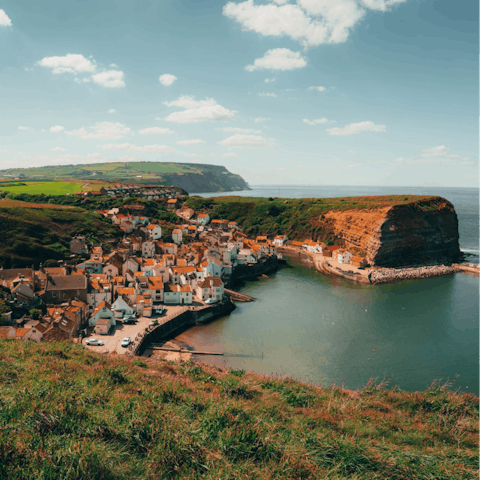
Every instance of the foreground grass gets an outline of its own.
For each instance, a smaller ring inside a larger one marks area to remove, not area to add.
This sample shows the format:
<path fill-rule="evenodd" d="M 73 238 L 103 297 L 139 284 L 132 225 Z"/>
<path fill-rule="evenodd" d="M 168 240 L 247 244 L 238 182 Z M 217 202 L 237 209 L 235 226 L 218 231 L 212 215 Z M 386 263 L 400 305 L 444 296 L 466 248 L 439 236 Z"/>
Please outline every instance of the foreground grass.
<path fill-rule="evenodd" d="M 319 388 L 291 380 L 272 379 L 239 371 L 224 371 L 187 362 L 182 364 L 103 356 L 69 343 L 35 344 L 4 339 L 0 343 L 0 478 L 23 479 L 146 479 L 180 478 L 232 479 L 239 478 L 272 479 L 278 478 L 385 479 L 478 479 L 478 398 L 471 394 L 456 394 L 436 384 L 424 392 L 407 393 L 371 385 L 354 392 L 337 387 Z"/>

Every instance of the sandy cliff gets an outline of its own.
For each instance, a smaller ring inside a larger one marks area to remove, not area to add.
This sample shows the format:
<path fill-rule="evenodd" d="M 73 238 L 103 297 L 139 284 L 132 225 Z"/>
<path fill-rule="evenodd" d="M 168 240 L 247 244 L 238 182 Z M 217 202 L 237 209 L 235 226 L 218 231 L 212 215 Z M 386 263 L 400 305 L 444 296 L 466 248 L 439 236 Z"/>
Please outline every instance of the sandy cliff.
<path fill-rule="evenodd" d="M 458 226 L 458 220 L 453 205 L 443 198 L 436 197 L 404 205 L 389 206 L 376 209 L 333 211 L 327 212 L 315 223 L 333 232 L 339 244 L 356 254 L 364 254 L 371 265 L 388 266 L 395 266 L 455 261 L 460 257 Z"/>

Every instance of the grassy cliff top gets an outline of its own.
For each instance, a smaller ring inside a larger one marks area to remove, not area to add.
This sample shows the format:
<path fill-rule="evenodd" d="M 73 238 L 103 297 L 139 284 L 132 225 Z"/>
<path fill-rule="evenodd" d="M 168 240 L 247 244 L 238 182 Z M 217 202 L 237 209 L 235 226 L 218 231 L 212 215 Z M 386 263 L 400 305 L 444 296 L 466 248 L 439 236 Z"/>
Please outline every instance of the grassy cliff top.
<path fill-rule="evenodd" d="M 437 208 L 438 205 L 445 204 L 452 205 L 448 201 L 440 197 L 434 196 L 402 195 L 381 196 L 344 197 L 326 198 L 302 198 L 298 199 L 228 196 L 203 198 L 194 196 L 187 199 L 186 204 L 196 210 L 206 209 L 212 218 L 225 218 L 239 223 L 246 234 L 250 235 L 282 233 L 295 240 L 313 239 L 332 240 L 330 233 L 318 226 L 318 219 L 328 211 L 337 210 L 348 210 L 377 209 L 385 207 L 401 205 L 409 205 L 426 211 Z"/>
<path fill-rule="evenodd" d="M 125 357 L 103 356 L 70 343 L 39 344 L 12 340 L 0 340 L 0 478 L 24 479 L 38 478 L 71 479 L 252 478 L 263 479 L 291 478 L 374 479 L 461 479 L 478 478 L 478 398 L 471 394 L 457 394 L 434 383 L 427 391 L 409 393 L 379 385 L 370 385 L 357 392 L 337 387 L 321 388 L 286 379 L 273 379 L 240 371 L 224 371 L 190 362 L 175 364 L 165 361 L 133 360 Z"/>

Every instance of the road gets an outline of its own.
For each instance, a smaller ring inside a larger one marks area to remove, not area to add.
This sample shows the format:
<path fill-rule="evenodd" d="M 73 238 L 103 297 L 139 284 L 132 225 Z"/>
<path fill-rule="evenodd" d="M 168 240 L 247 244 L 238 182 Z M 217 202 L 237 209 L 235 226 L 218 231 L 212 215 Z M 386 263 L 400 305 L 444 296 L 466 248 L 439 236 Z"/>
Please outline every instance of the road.
<path fill-rule="evenodd" d="M 167 321 L 181 312 L 185 310 L 185 306 L 176 305 L 164 307 L 165 312 L 161 316 L 143 317 L 139 317 L 137 324 L 129 324 L 124 325 L 120 322 L 118 322 L 113 333 L 106 335 L 91 334 L 81 340 L 83 346 L 99 353 L 110 353 L 125 354 L 128 350 L 128 349 L 120 345 L 123 339 L 127 337 L 134 339 L 138 333 L 143 333 L 151 320 L 155 318 L 161 324 Z M 90 339 L 95 338 L 104 342 L 104 346 L 90 346 L 85 344 L 86 340 Z"/>

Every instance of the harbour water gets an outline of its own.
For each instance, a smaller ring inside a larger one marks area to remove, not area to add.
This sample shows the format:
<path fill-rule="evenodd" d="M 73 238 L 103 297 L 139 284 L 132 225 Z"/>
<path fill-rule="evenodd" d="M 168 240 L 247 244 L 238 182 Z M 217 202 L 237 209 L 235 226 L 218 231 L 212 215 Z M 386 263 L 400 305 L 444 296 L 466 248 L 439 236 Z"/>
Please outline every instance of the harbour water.
<path fill-rule="evenodd" d="M 479 281 L 477 277 L 461 274 L 373 286 L 356 284 L 340 278 L 323 276 L 301 261 L 289 259 L 288 265 L 266 279 L 247 283 L 241 291 L 256 298 L 256 302 L 239 304 L 234 312 L 209 324 L 195 327 L 181 334 L 177 339 L 196 350 L 220 351 L 227 353 L 222 357 L 205 356 L 198 360 L 229 368 L 239 368 L 270 375 L 289 376 L 319 385 L 344 384 L 346 388 L 361 388 L 372 377 L 381 380 L 392 375 L 390 386 L 396 385 L 405 390 L 425 390 L 435 378 L 444 382 L 459 374 L 454 386 L 466 392 L 479 393 Z M 458 214 L 461 248 L 475 253 L 470 261 L 478 261 L 478 189 L 399 189 L 399 193 L 438 194 L 452 201 Z M 395 188 L 346 187 L 256 187 L 252 191 L 236 192 L 248 196 L 312 197 L 396 194 Z"/>

